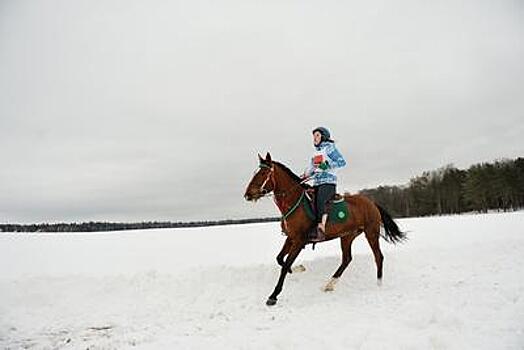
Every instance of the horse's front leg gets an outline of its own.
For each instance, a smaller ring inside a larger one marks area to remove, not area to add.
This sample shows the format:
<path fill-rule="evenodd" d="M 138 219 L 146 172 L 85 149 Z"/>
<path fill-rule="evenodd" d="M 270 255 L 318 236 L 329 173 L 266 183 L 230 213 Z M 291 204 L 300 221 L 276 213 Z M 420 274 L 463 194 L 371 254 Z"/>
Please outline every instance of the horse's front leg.
<path fill-rule="evenodd" d="M 293 243 L 290 249 L 289 254 L 281 270 L 278 282 L 273 292 L 269 297 L 265 305 L 271 306 L 276 304 L 277 300 L 277 296 L 281 293 L 283 286 L 284 281 L 287 274 L 290 270 L 293 263 L 299 254 L 303 247 L 304 243 Z"/>
<path fill-rule="evenodd" d="M 282 267 L 284 266 L 285 262 L 285 260 L 284 260 L 290 249 L 292 245 L 292 240 L 288 237 L 285 241 L 285 242 L 281 250 L 277 256 L 276 259 L 278 264 Z M 289 271 L 290 273 L 292 272 L 290 271 Z"/>

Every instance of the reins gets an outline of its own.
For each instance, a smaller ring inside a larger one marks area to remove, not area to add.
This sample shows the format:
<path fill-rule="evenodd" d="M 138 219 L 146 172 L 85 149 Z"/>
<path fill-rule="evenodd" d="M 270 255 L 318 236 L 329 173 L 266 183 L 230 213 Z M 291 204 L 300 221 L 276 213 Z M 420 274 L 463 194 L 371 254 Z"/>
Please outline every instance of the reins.
<path fill-rule="evenodd" d="M 288 213 L 283 214 L 282 219 L 282 220 L 286 220 L 299 206 L 301 203 L 304 197 L 305 193 L 305 191 L 303 191 L 300 197 L 297 201 L 287 212 Z"/>
<path fill-rule="evenodd" d="M 263 197 L 275 196 L 276 197 L 281 196 L 281 197 L 285 196 L 289 193 L 291 193 L 298 187 L 299 187 L 304 191 L 306 190 L 302 188 L 302 184 L 303 184 L 311 179 L 311 177 L 308 177 L 297 183 L 294 183 L 291 187 L 291 188 L 283 191 L 279 191 L 278 194 L 273 188 L 273 193 L 269 192 L 263 194 Z M 270 172 L 268 176 L 264 182 L 261 187 L 265 187 L 264 186 L 271 177 L 273 177 L 273 174 L 274 169 L 271 167 L 265 164 L 261 164 L 260 163 L 259 168 L 266 168 L 270 169 Z M 275 186 L 275 182 L 274 177 L 273 179 L 273 183 Z"/>
<path fill-rule="evenodd" d="M 299 182 L 294 184 L 290 189 L 283 191 L 279 191 L 278 193 L 275 191 L 276 183 L 274 179 L 274 166 L 269 166 L 265 164 L 261 163 L 258 168 L 267 168 L 271 170 L 268 176 L 261 186 L 263 188 L 269 179 L 272 178 L 273 182 L 273 194 L 270 192 L 263 194 L 264 197 L 274 195 L 276 203 L 276 197 L 280 196 L 282 197 L 287 195 L 298 187 L 299 187 L 303 190 L 298 200 L 293 204 L 291 208 L 286 211 L 282 216 L 282 220 L 287 227 L 286 219 L 293 214 L 300 205 L 307 191 L 301 186 L 312 177 L 308 177 L 303 180 Z"/>

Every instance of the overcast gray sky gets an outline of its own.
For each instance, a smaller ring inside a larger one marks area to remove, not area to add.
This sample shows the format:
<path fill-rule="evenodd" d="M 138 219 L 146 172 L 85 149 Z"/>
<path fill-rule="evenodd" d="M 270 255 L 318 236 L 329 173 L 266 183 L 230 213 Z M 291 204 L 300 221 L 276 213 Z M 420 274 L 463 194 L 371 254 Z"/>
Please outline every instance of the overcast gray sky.
<path fill-rule="evenodd" d="M 524 156 L 524 3 L 520 1 L 332 1 L 258 1 L 250 0 L 192 1 L 76 0 L 40 1 L 0 0 L 0 222 L 191 220 L 265 216 L 279 213 L 270 199 L 254 204 L 244 202 L 242 195 L 257 163 L 257 153 L 271 152 L 274 159 L 282 161 L 298 173 L 303 170 L 312 152 L 311 129 L 322 124 L 330 129 L 349 165 L 339 173 L 339 189 L 353 191 L 385 184 L 403 184 L 422 172 L 452 163 L 463 169 L 477 162 Z"/>

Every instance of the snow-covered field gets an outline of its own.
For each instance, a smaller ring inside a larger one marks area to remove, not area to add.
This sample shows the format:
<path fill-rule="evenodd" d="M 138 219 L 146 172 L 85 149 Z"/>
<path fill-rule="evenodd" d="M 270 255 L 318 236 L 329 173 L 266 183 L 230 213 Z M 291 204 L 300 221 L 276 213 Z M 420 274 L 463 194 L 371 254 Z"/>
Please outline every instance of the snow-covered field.
<path fill-rule="evenodd" d="M 524 211 L 511 213 L 453 216 L 397 220 L 403 230 L 410 231 L 408 243 L 393 246 L 381 241 L 385 257 L 383 284 L 378 286 L 372 254 L 363 236 L 355 239 L 352 262 L 333 293 L 320 291 L 340 263 L 339 242 L 335 241 L 317 245 L 315 252 L 308 247 L 296 261 L 306 266 L 306 272 L 289 275 L 277 305 L 271 308 L 264 305 L 276 282 L 279 271 L 274 259 L 284 239 L 280 234 L 278 223 L 186 229 L 77 234 L 0 234 L 0 349 L 65 349 L 524 349 Z"/>

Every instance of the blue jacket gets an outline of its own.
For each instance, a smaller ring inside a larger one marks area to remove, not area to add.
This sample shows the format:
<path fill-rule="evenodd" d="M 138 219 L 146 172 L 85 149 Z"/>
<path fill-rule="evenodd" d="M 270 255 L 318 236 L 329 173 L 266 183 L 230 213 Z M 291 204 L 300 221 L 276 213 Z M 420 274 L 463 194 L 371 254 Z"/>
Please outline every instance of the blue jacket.
<path fill-rule="evenodd" d="M 312 185 L 317 186 L 323 184 L 336 184 L 337 180 L 337 176 L 335 174 L 335 169 L 346 166 L 346 162 L 341 153 L 340 153 L 332 142 L 323 141 L 317 146 L 315 146 L 315 152 L 305 173 L 306 176 L 313 176 L 314 184 Z"/>

